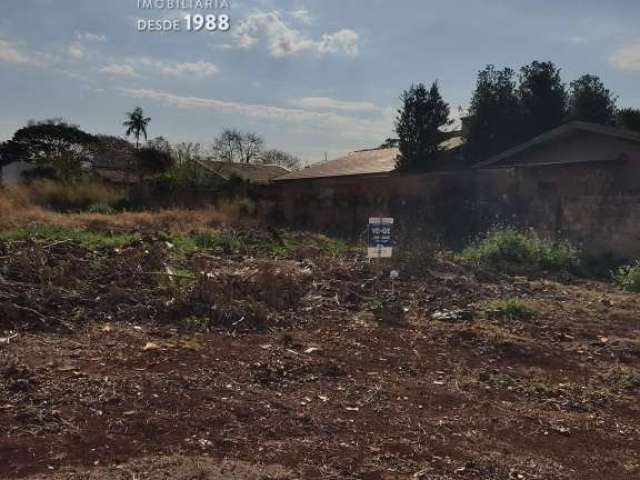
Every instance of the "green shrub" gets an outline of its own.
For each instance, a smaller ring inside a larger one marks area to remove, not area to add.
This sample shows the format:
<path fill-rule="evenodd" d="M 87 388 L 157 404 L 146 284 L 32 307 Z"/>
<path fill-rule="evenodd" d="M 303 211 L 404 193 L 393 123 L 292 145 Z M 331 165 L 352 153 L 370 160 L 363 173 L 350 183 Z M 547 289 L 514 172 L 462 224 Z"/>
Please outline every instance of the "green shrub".
<path fill-rule="evenodd" d="M 533 231 L 521 231 L 514 228 L 507 228 L 492 231 L 462 250 L 462 259 L 480 266 L 491 268 L 507 268 L 511 267 L 536 268 L 557 271 L 575 271 L 580 263 L 577 250 L 567 242 L 542 238 Z"/>
<path fill-rule="evenodd" d="M 496 314 L 509 319 L 525 319 L 530 318 L 534 315 L 535 311 L 523 301 L 517 298 L 508 298 L 493 302 L 491 306 L 491 313 Z"/>
<path fill-rule="evenodd" d="M 634 292 L 640 292 L 640 261 L 636 260 L 633 264 L 623 266 L 618 269 L 614 275 L 615 280 L 623 289 Z"/>
<path fill-rule="evenodd" d="M 104 202 L 98 202 L 93 204 L 92 204 L 87 208 L 87 212 L 90 213 L 95 213 L 110 214 L 114 213 L 114 209 L 108 204 Z"/>
<path fill-rule="evenodd" d="M 180 235 L 173 239 L 179 250 L 185 253 L 188 253 L 200 250 L 212 250 L 217 252 L 226 254 L 243 253 L 247 248 L 246 243 L 240 234 L 233 231 L 206 231 L 194 233 L 189 235 Z"/>

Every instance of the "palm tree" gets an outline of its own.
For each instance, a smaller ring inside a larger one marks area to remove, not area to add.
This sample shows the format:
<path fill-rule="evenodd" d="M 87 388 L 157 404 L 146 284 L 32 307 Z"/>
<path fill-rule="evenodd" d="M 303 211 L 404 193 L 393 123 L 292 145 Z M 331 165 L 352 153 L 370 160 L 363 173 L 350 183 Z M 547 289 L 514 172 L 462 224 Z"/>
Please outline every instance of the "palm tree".
<path fill-rule="evenodd" d="M 136 139 L 136 148 L 139 148 L 139 141 L 141 134 L 147 139 L 147 127 L 151 120 L 151 117 L 145 117 L 142 108 L 138 106 L 133 111 L 126 114 L 128 119 L 122 125 L 127 128 L 126 133 L 127 137 L 133 134 Z"/>

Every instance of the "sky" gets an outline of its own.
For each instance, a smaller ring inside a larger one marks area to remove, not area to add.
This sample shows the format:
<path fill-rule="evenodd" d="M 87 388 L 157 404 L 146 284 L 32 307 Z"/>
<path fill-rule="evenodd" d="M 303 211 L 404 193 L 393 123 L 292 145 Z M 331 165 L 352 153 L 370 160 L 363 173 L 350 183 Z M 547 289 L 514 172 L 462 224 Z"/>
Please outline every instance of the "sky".
<path fill-rule="evenodd" d="M 186 4 L 167 9 L 171 0 L 152 0 L 153 8 L 144 8 L 137 0 L 0 0 L 0 140 L 6 139 L 28 121 L 60 117 L 93 133 L 122 135 L 125 113 L 140 105 L 151 118 L 149 137 L 163 136 L 171 142 L 194 141 L 209 146 L 223 128 L 237 128 L 261 133 L 268 147 L 289 151 L 312 163 L 357 149 L 375 147 L 393 134 L 393 124 L 402 91 L 413 83 L 437 81 L 454 117 L 468 105 L 478 71 L 488 64 L 517 68 L 534 60 L 551 60 L 562 69 L 562 78 L 567 83 L 585 73 L 599 74 L 605 85 L 619 96 L 618 106 L 640 107 L 640 3 L 636 0 L 552 0 L 208 0 L 181 0 Z M 185 15 L 228 15 L 229 29 L 187 31 Z M 175 20 L 181 31 L 139 31 L 140 20 Z"/>

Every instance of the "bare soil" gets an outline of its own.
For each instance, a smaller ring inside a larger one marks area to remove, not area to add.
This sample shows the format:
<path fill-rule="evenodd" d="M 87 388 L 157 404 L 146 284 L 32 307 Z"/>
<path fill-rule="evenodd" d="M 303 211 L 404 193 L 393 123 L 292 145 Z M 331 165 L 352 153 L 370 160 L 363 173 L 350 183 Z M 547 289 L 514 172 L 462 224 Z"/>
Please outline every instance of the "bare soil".
<path fill-rule="evenodd" d="M 640 479 L 640 299 L 603 283 L 572 279 L 562 282 L 514 277 L 478 281 L 478 274 L 446 261 L 418 271 L 403 268 L 393 287 L 385 269 L 358 259 L 337 259 L 314 252 L 301 252 L 282 260 L 206 254 L 177 259 L 165 242 L 149 240 L 123 249 L 88 250 L 68 242 L 6 242 L 0 251 L 0 376 L 0 478 L 67 479 L 463 479 Z M 530 318 L 511 318 L 493 310 L 493 300 L 519 297 L 535 312 Z"/>

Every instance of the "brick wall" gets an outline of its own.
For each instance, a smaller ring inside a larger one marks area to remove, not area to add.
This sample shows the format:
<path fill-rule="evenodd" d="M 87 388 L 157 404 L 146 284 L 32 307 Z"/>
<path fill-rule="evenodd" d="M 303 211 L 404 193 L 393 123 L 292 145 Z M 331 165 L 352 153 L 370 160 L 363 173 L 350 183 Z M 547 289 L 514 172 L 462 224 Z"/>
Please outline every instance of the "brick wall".
<path fill-rule="evenodd" d="M 520 168 L 473 170 L 419 174 L 392 174 L 285 182 L 278 182 L 269 188 L 269 217 L 291 227 L 318 230 L 349 237 L 358 237 L 364 233 L 368 216 L 393 216 L 398 233 L 404 236 L 419 235 L 440 241 L 454 248 L 460 246 L 476 235 L 496 225 L 512 225 L 532 227 L 545 234 L 562 236 L 582 246 L 586 252 L 598 254 L 611 252 L 626 257 L 640 256 L 640 177 L 637 163 L 628 161 Z"/>

